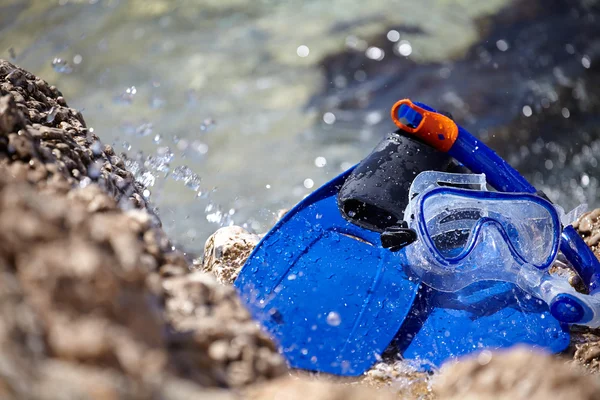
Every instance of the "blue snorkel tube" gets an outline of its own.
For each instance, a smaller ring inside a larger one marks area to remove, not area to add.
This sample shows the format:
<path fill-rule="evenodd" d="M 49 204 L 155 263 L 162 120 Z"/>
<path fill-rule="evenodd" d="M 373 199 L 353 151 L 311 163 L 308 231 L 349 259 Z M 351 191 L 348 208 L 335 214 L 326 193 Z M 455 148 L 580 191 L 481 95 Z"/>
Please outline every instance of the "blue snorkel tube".
<path fill-rule="evenodd" d="M 487 181 L 494 189 L 503 192 L 528 193 L 538 193 L 538 191 L 515 169 L 490 148 L 452 120 L 426 105 L 405 99 L 398 102 L 392 107 L 392 119 L 399 128 L 417 137 L 437 149 L 447 153 L 475 173 L 484 173 Z M 570 225 L 563 228 L 561 235 L 560 250 L 589 289 L 590 296 L 600 293 L 600 263 L 591 250 L 571 225 Z M 554 317 L 561 321 L 571 323 L 586 323 L 590 314 L 587 306 L 568 293 L 555 296 L 549 308 Z"/>

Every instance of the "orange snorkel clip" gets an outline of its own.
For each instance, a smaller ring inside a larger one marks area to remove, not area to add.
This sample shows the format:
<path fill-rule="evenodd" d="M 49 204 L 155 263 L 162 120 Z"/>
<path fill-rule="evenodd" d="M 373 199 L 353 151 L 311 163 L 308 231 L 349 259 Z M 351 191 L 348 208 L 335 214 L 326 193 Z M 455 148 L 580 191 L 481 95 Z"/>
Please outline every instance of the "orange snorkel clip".
<path fill-rule="evenodd" d="M 429 111 L 415 104 L 410 99 L 404 99 L 395 103 L 391 110 L 391 117 L 397 127 L 415 136 L 424 142 L 440 151 L 445 152 L 449 151 L 452 147 L 458 136 L 458 127 L 451 118 L 438 113 Z"/>

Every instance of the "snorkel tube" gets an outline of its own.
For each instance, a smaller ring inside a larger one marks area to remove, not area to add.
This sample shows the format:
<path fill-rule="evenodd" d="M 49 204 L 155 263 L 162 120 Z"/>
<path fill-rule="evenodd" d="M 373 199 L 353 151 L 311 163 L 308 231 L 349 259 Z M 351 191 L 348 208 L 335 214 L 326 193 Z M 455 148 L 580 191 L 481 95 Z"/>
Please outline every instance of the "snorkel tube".
<path fill-rule="evenodd" d="M 486 175 L 487 182 L 496 190 L 503 192 L 537 193 L 545 197 L 515 169 L 490 148 L 448 117 L 423 104 L 404 99 L 399 101 L 392 107 L 391 116 L 397 127 L 411 134 L 438 150 L 446 153 L 460 162 L 474 173 L 482 173 Z M 588 288 L 591 296 L 600 294 L 600 263 L 591 250 L 571 225 L 570 225 L 563 228 L 561 235 L 560 250 Z M 591 319 L 589 307 L 577 297 L 568 293 L 555 294 L 549 306 L 552 315 L 560 321 L 570 323 L 586 323 Z"/>

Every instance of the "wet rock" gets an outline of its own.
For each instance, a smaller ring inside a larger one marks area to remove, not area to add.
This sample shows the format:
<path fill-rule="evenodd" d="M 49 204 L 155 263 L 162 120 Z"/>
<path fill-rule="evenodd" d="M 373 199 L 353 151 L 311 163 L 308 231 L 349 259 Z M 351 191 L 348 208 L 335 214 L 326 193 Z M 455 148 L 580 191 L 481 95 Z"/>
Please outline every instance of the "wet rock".
<path fill-rule="evenodd" d="M 0 98 L 0 132 L 13 132 L 22 122 L 23 118 L 16 106 L 14 99 L 11 95 L 5 95 Z"/>
<path fill-rule="evenodd" d="M 71 363 L 51 360 L 41 363 L 32 393 L 32 398 L 43 400 L 100 399 L 129 399 L 162 398 L 176 400 L 186 400 L 192 398 L 205 398 L 219 400 L 232 400 L 236 397 L 230 392 L 223 390 L 203 388 L 191 382 L 173 378 L 144 387 L 135 381 L 129 380 L 118 374 L 106 369 L 95 367 L 78 365 Z"/>
<path fill-rule="evenodd" d="M 600 241 L 600 208 L 586 213 L 581 216 L 573 225 L 577 229 L 580 234 L 585 240 L 588 245 L 595 251 L 596 256 L 600 255 L 597 251 L 598 251 L 598 246 L 597 246 Z"/>
<path fill-rule="evenodd" d="M 209 237 L 205 245 L 204 258 L 202 268 L 203 271 L 212 273 L 216 277 L 219 282 L 226 284 L 232 284 L 235 280 L 249 255 L 260 240 L 259 236 L 251 233 L 238 226 L 229 226 L 218 229 L 213 235 Z"/>
<path fill-rule="evenodd" d="M 109 146 L 102 147 L 97 137 L 87 129 L 80 113 L 68 108 L 57 89 L 9 63 L 0 61 L 0 398 L 56 399 L 91 398 L 232 398 L 231 393 L 199 387 L 237 387 L 281 375 L 286 369 L 282 359 L 239 303 L 233 288 L 218 284 L 213 277 L 193 270 L 182 253 L 176 251 L 161 228 L 157 217 L 149 213 L 138 185 Z"/>
<path fill-rule="evenodd" d="M 591 329 L 584 327 L 579 327 L 576 329 L 572 329 L 572 333 L 571 348 L 575 362 L 583 366 L 588 370 L 595 373 L 600 373 L 600 329 Z M 582 215 L 573 225 L 593 251 L 596 257 L 600 258 L 600 250 L 598 243 L 600 236 L 600 209 L 596 209 Z M 573 285 L 578 289 L 582 289 L 582 285 L 578 286 Z"/>
<path fill-rule="evenodd" d="M 431 375 L 427 373 L 417 371 L 404 361 L 396 361 L 390 360 L 380 362 L 376 364 L 365 374 L 365 378 L 362 382 L 370 386 L 379 387 L 385 387 L 394 392 L 401 398 L 416 398 L 424 400 L 433 398 L 431 387 Z"/>
<path fill-rule="evenodd" d="M 569 365 L 562 359 L 527 347 L 518 347 L 508 351 L 494 352 L 485 351 L 471 357 L 464 358 L 459 362 L 443 366 L 438 377 L 434 380 L 433 389 L 438 399 L 450 400 L 487 399 L 508 399 L 513 400 L 522 399 L 541 400 L 550 399 L 600 399 L 600 381 L 597 377 L 589 375 L 575 365 Z"/>
<path fill-rule="evenodd" d="M 95 148 L 94 144 L 100 140 L 86 125 L 80 113 L 68 107 L 59 91 L 42 80 L 6 61 L 0 60 L 0 141 L 0 149 L 4 153 L 0 157 L 0 165 L 11 166 L 11 172 L 26 176 L 28 181 L 35 183 L 41 189 L 53 192 L 65 193 L 77 184 L 86 185 L 91 181 L 95 182 L 118 203 L 122 199 L 129 200 L 134 207 L 145 208 L 146 204 L 141 195 L 143 188 L 131 178 L 127 185 L 118 185 L 128 173 L 124 169 L 124 162 L 110 152 Z"/>
<path fill-rule="evenodd" d="M 170 338 L 172 347 L 180 365 L 186 365 L 191 378 L 198 380 L 203 379 L 196 376 L 200 370 L 204 375 L 208 370 L 215 381 L 237 387 L 281 375 L 286 369 L 284 361 L 276 351 L 274 345 L 262 333 L 259 326 L 251 320 L 249 315 L 239 302 L 239 298 L 232 287 L 221 285 L 212 275 L 199 271 L 186 275 L 164 279 L 163 286 L 165 293 L 167 314 L 170 322 L 178 333 Z"/>
<path fill-rule="evenodd" d="M 128 380 L 160 380 L 167 372 L 167 354 L 162 333 L 164 321 L 159 308 L 160 299 L 146 287 L 146 273 L 136 261 L 143 250 L 139 247 L 128 255 L 123 255 L 122 245 L 137 242 L 137 233 L 116 219 L 123 216 L 120 210 L 94 215 L 90 214 L 85 203 L 72 198 L 39 192 L 29 183 L 12 181 L 0 167 L 0 262 L 2 309 L 0 319 L 4 334 L 0 341 L 0 352 L 6 371 L 0 371 L 0 380 L 9 397 L 38 398 L 40 381 L 32 378 L 40 375 L 46 362 L 58 360 L 79 365 L 99 366 Z M 96 234 L 98 230 L 105 232 L 120 233 L 110 238 Z"/>
<path fill-rule="evenodd" d="M 356 382 L 352 383 L 338 383 L 322 379 L 313 379 L 306 377 L 286 377 L 250 389 L 245 392 L 244 399 L 251 400 L 273 399 L 300 400 L 309 399 L 316 400 L 391 400 L 400 398 L 391 391 L 384 389 L 376 389 L 363 386 Z"/>
<path fill-rule="evenodd" d="M 574 356 L 575 361 L 584 366 L 589 370 L 595 373 L 600 372 L 600 331 L 596 330 L 585 332 L 577 336 L 577 343 L 575 345 L 576 350 Z"/>

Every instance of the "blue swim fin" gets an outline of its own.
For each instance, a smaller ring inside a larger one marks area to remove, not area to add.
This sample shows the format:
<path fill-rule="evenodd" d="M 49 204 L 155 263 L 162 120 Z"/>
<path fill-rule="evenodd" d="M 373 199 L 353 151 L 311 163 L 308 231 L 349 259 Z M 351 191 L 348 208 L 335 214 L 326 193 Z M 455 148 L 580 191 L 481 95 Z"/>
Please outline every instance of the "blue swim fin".
<path fill-rule="evenodd" d="M 470 285 L 457 292 L 447 293 L 436 291 L 423 285 L 412 309 L 397 336 L 395 343 L 403 358 L 416 361 L 418 368 L 426 370 L 439 366 L 444 362 L 477 351 L 510 347 L 518 343 L 543 348 L 552 352 L 560 352 L 567 348 L 570 342 L 569 325 L 560 323 L 550 313 L 545 303 L 527 294 L 512 283 L 497 281 L 481 281 Z"/>
<path fill-rule="evenodd" d="M 361 375 L 372 365 L 392 341 L 410 310 L 419 287 L 419 282 L 410 278 L 399 266 L 399 255 L 382 247 L 379 233 L 358 227 L 343 218 L 338 207 L 337 196 L 342 184 L 353 170 L 349 170 L 311 194 L 286 214 L 260 242 L 246 263 L 235 283 L 241 297 L 254 318 L 259 321 L 277 343 L 291 367 L 343 375 Z"/>

